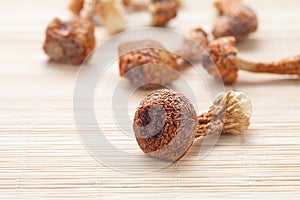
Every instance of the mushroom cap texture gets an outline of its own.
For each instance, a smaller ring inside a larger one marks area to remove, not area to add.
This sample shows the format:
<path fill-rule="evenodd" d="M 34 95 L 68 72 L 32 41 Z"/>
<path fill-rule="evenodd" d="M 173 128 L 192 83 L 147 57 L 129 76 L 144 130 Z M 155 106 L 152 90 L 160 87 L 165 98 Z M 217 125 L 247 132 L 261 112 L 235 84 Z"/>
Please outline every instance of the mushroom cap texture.
<path fill-rule="evenodd" d="M 180 1 L 178 0 L 151 0 L 149 4 L 149 10 L 152 14 L 152 25 L 155 26 L 164 26 L 172 19 L 176 17 L 180 6 Z"/>
<path fill-rule="evenodd" d="M 214 25 L 213 34 L 216 38 L 227 36 L 234 36 L 238 41 L 244 39 L 251 33 L 257 31 L 258 21 L 255 12 L 251 8 L 246 5 L 240 0 L 215 0 L 215 6 L 221 16 L 217 19 Z"/>
<path fill-rule="evenodd" d="M 193 142 L 196 133 L 197 121 L 196 113 L 193 106 L 185 96 L 172 90 L 166 89 L 162 89 L 151 93 L 142 100 L 135 114 L 133 127 L 138 144 L 143 151 L 151 156 L 173 161 L 180 159 L 189 149 Z"/>
<path fill-rule="evenodd" d="M 176 60 L 175 55 L 166 50 L 163 45 L 158 42 L 158 41 L 148 39 L 144 40 L 122 43 L 119 47 L 119 64 L 120 76 L 124 76 L 129 79 L 134 86 L 142 86 L 142 89 L 153 89 L 161 87 L 161 85 L 167 84 L 179 77 L 179 66 Z"/>
<path fill-rule="evenodd" d="M 43 46 L 45 53 L 49 56 L 50 60 L 57 61 L 55 62 L 69 63 L 74 65 L 78 65 L 82 63 L 94 49 L 96 42 L 94 34 L 94 24 L 88 20 L 80 17 L 75 16 L 69 20 L 65 21 L 58 18 L 55 18 L 51 21 L 46 30 L 46 37 Z"/>
<path fill-rule="evenodd" d="M 202 63 L 205 69 L 217 80 L 222 79 L 225 84 L 232 84 L 236 82 L 238 75 L 238 63 L 239 61 L 237 55 L 238 51 L 235 45 L 236 45 L 236 41 L 234 37 L 228 36 L 229 37 L 224 37 L 218 38 L 210 42 L 210 43 L 207 48 L 207 52 L 203 54 Z"/>

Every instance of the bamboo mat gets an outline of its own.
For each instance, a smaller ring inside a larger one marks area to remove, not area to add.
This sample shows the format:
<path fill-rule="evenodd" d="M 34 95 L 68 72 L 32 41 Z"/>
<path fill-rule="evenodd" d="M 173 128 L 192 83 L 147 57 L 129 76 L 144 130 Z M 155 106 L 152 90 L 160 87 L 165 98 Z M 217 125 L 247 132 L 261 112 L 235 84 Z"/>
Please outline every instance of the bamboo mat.
<path fill-rule="evenodd" d="M 73 91 L 78 67 L 49 63 L 41 48 L 47 23 L 55 16 L 67 16 L 66 6 L 69 2 L 60 0 L 44 1 L 26 0 L 28 1 L 1 0 L 0 13 L 0 156 L 0 199 L 85 199 L 232 199 L 300 199 L 300 83 L 297 77 L 255 74 L 242 72 L 236 85 L 226 88 L 246 92 L 253 102 L 254 111 L 251 126 L 243 137 L 226 135 L 221 137 L 212 152 L 203 160 L 197 159 L 197 150 L 202 143 L 197 142 L 189 154 L 180 161 L 159 170 L 142 174 L 138 174 L 116 170 L 107 164 L 96 161 L 84 148 L 76 132 L 73 116 Z M 300 41 L 300 4 L 298 0 L 246 0 L 259 14 L 259 31 L 251 36 L 247 41 L 239 45 L 241 57 L 258 60 L 278 59 L 288 55 L 299 53 Z M 186 0 L 185 6 L 176 20 L 172 21 L 168 27 L 184 31 L 200 25 L 209 31 L 216 14 L 211 1 Z M 132 137 L 126 137 L 113 125 L 113 121 L 107 118 L 105 126 L 109 139 L 121 148 L 141 154 Z M 95 102 L 95 112 L 101 116 L 110 116 L 110 103 L 103 98 Z M 197 94 L 199 99 L 199 112 L 207 109 L 211 102 L 204 87 L 200 87 Z M 145 26 L 150 17 L 146 14 L 131 15 L 130 27 Z M 141 160 L 127 159 L 112 152 L 111 157 L 122 162 L 128 162 L 137 169 L 143 167 Z M 133 98 L 128 110 L 129 114 L 133 115 L 137 101 Z M 97 29 L 98 40 L 102 41 L 106 36 L 102 29 Z M 116 69 L 109 74 L 114 80 L 119 78 Z M 187 70 L 186 76 L 194 80 L 193 74 Z"/>

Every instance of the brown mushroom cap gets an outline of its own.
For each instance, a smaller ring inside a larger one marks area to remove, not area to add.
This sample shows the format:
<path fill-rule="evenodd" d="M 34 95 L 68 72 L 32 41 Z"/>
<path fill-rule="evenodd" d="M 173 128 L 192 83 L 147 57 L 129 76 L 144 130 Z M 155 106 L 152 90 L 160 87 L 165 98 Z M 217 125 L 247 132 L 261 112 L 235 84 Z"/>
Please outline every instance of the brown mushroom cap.
<path fill-rule="evenodd" d="M 257 31 L 258 21 L 255 12 L 250 8 L 244 4 L 241 0 L 215 0 L 215 6 L 218 10 L 218 11 L 221 16 L 216 20 L 213 31 L 213 35 L 217 38 L 227 36 L 234 36 L 238 40 L 242 40 L 247 37 L 251 33 Z"/>
<path fill-rule="evenodd" d="M 214 78 L 218 80 L 221 78 L 225 84 L 232 84 L 236 82 L 238 75 L 238 63 L 239 61 L 237 55 L 238 51 L 235 45 L 236 45 L 236 41 L 234 37 L 221 37 L 210 42 L 210 43 L 207 48 L 207 53 L 204 54 L 202 59 L 202 63 L 204 67 Z"/>
<path fill-rule="evenodd" d="M 197 61 L 201 61 L 203 50 L 207 47 L 208 43 L 207 33 L 201 28 L 195 28 L 186 33 L 186 36 L 178 52 L 179 55 L 182 56 L 190 61 L 197 62 Z"/>
<path fill-rule="evenodd" d="M 149 10 L 152 14 L 152 25 L 155 26 L 162 26 L 166 25 L 169 21 L 177 16 L 177 13 L 180 6 L 180 1 L 176 0 L 151 0 L 149 6 Z"/>
<path fill-rule="evenodd" d="M 133 85 L 138 86 L 143 85 L 142 89 L 154 89 L 160 87 L 165 84 L 169 83 L 179 77 L 179 66 L 173 54 L 165 50 L 164 46 L 158 42 L 153 40 L 148 39 L 146 40 L 136 41 L 124 43 L 119 46 L 119 52 L 120 56 L 119 61 L 120 76 L 124 76 L 130 80 Z"/>
<path fill-rule="evenodd" d="M 189 149 L 193 142 L 196 133 L 197 121 L 196 113 L 193 106 L 185 96 L 172 90 L 166 89 L 162 89 L 151 93 L 142 100 L 135 114 L 133 127 L 134 129 L 136 139 L 141 149 L 146 153 L 153 157 L 156 157 L 173 161 L 180 159 Z"/>

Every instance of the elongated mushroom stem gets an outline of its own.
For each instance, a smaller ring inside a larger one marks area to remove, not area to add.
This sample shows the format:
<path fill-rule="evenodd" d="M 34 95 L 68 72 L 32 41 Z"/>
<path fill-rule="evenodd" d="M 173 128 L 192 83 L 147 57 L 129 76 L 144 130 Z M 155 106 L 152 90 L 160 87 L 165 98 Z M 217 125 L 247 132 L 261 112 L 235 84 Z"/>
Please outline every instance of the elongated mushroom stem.
<path fill-rule="evenodd" d="M 205 69 L 216 79 L 222 79 L 225 84 L 232 84 L 236 82 L 238 75 L 238 70 L 243 70 L 260 73 L 290 74 L 300 75 L 300 55 L 288 57 L 276 62 L 252 62 L 246 61 L 242 59 L 237 57 L 238 51 L 235 45 L 236 45 L 236 41 L 234 37 L 222 37 L 211 41 L 207 48 L 207 53 L 203 55 L 202 63 Z"/>
<path fill-rule="evenodd" d="M 198 116 L 198 122 L 196 138 L 201 136 L 205 136 L 217 133 L 227 133 L 237 135 L 241 134 L 247 129 L 250 124 L 250 120 L 252 112 L 252 107 L 250 99 L 242 92 L 237 92 L 229 91 L 223 94 L 216 98 L 213 105 L 209 110 L 209 111 Z"/>
<path fill-rule="evenodd" d="M 253 72 L 264 73 L 286 74 L 293 74 L 300 75 L 300 55 L 295 55 L 297 56 L 293 56 L 287 57 L 279 61 L 275 62 L 254 62 L 246 61 L 240 58 L 239 59 L 239 69 Z"/>

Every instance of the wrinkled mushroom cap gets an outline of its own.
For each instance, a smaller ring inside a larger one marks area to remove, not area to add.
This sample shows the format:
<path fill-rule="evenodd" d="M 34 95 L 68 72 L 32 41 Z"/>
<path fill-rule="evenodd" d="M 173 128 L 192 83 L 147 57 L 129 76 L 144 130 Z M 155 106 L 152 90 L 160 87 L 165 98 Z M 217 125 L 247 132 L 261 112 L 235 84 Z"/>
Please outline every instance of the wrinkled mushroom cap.
<path fill-rule="evenodd" d="M 149 7 L 149 11 L 151 12 L 152 16 L 152 26 L 162 26 L 166 25 L 169 21 L 177 16 L 177 13 L 180 6 L 180 1 L 178 0 L 150 0 Z"/>
<path fill-rule="evenodd" d="M 216 39 L 211 42 L 210 43 L 207 48 L 207 53 L 204 54 L 202 60 L 203 58 L 202 63 L 204 67 L 214 78 L 218 80 L 222 78 L 223 82 L 226 84 L 232 84 L 236 82 L 238 75 L 238 60 L 237 55 L 238 51 L 236 47 L 236 42 L 234 37 L 228 37 L 224 37 Z"/>
<path fill-rule="evenodd" d="M 193 106 L 185 96 L 172 90 L 162 89 L 151 93 L 142 100 L 135 114 L 133 127 L 138 144 L 143 151 L 153 157 L 156 157 L 173 161 L 180 159 L 188 150 L 192 144 L 195 137 L 197 122 L 196 113 Z"/>
<path fill-rule="evenodd" d="M 221 16 L 217 19 L 214 25 L 213 31 L 213 35 L 217 38 L 227 36 L 234 36 L 238 41 L 244 39 L 251 33 L 257 31 L 258 21 L 255 12 L 240 0 L 215 0 L 215 6 Z"/>
<path fill-rule="evenodd" d="M 135 41 L 131 42 L 123 43 L 119 46 L 119 64 L 120 76 L 124 76 L 129 79 L 134 86 L 142 86 L 142 89 L 153 89 L 158 88 L 175 80 L 179 77 L 179 66 L 173 54 L 165 50 L 164 46 L 158 42 L 153 40 L 147 39 L 148 40 Z"/>

